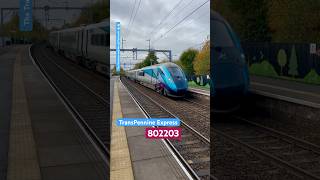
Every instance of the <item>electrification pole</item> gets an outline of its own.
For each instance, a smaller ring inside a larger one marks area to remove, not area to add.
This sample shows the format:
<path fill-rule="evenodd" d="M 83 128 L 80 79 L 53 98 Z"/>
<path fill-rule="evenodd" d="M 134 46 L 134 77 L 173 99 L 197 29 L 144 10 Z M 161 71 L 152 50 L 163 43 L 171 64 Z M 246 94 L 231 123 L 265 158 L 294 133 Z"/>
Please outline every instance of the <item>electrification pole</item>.
<path fill-rule="evenodd" d="M 151 39 L 147 39 L 149 40 L 145 40 L 149 42 L 149 53 L 150 51 L 150 45 Z"/>
<path fill-rule="evenodd" d="M 122 38 L 122 50 L 124 48 L 123 43 L 125 41 L 127 41 Z"/>

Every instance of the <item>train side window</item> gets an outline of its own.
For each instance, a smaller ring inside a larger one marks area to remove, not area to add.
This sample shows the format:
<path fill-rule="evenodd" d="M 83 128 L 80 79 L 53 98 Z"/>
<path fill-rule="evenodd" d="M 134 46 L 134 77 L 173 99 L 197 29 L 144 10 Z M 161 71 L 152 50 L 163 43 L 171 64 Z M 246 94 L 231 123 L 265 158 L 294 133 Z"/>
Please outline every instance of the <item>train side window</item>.
<path fill-rule="evenodd" d="M 100 41 L 99 45 L 102 46 L 104 45 L 104 38 L 102 34 L 99 35 L 99 41 L 100 39 L 99 43 Z"/>
<path fill-rule="evenodd" d="M 141 71 L 137 74 L 140 76 L 144 76 L 144 73 L 145 72 Z"/>
<path fill-rule="evenodd" d="M 94 35 L 91 35 L 91 43 L 93 46 L 94 42 Z"/>
<path fill-rule="evenodd" d="M 164 75 L 163 71 L 160 69 L 157 71 L 161 74 L 159 75 Z"/>

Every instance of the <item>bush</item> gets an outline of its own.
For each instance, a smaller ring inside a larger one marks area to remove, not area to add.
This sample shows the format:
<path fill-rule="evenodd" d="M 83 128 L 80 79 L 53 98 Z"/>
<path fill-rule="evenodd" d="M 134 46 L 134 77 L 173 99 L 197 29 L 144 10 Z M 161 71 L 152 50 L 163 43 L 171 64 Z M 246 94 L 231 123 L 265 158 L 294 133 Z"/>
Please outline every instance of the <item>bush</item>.
<path fill-rule="evenodd" d="M 255 63 L 250 66 L 249 71 L 251 74 L 263 76 L 274 77 L 278 77 L 278 75 L 276 71 L 275 72 L 274 67 L 267 61 L 265 60 L 260 63 Z"/>

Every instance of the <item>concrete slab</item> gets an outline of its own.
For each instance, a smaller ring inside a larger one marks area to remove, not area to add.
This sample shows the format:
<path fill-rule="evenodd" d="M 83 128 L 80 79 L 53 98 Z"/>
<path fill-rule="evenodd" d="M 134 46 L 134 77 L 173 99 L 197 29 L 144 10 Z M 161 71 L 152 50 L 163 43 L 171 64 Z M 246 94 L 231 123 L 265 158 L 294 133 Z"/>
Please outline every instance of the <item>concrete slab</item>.
<path fill-rule="evenodd" d="M 66 146 L 58 146 L 54 147 L 40 148 L 38 149 L 38 153 L 41 158 L 42 159 L 39 159 L 41 167 L 46 167 L 64 165 L 74 164 L 91 162 L 91 161 L 88 157 L 83 151 L 82 147 L 79 145 L 74 146 L 68 145 Z"/>
<path fill-rule="evenodd" d="M 1 86 L 0 95 L 0 117 L 1 121 L 0 126 L 0 180 L 6 180 L 7 168 L 8 153 L 9 139 L 9 132 L 11 116 L 11 112 L 12 90 L 13 68 L 15 60 L 14 48 L 10 47 L 7 48 L 1 48 L 0 57 L 0 88 Z"/>
<path fill-rule="evenodd" d="M 320 86 L 293 81 L 276 78 L 272 78 L 259 76 L 255 76 L 251 75 L 250 78 L 251 84 L 251 91 L 255 93 L 274 98 L 303 105 L 309 106 L 317 108 L 320 108 Z"/>
<path fill-rule="evenodd" d="M 116 125 L 116 119 L 124 117 L 122 115 L 122 113 L 118 89 L 119 82 L 116 79 L 114 82 L 113 98 L 112 99 L 113 105 L 112 109 L 113 109 L 112 118 L 112 122 L 111 145 L 111 158 L 110 179 L 115 180 L 120 180 L 124 179 L 129 180 L 133 180 L 134 178 L 132 169 L 131 160 L 128 147 L 127 139 L 125 129 L 124 127 L 120 127 Z"/>
<path fill-rule="evenodd" d="M 132 137 L 144 135 L 144 131 L 145 127 L 127 127 L 126 129 L 127 137 Z M 133 117 L 134 118 L 138 118 L 142 116 L 136 116 L 138 117 Z M 131 117 L 133 116 L 129 116 Z"/>
<path fill-rule="evenodd" d="M 102 164 L 98 164 L 95 166 L 91 163 L 85 163 L 83 164 L 77 164 L 77 166 L 71 165 L 59 166 L 51 167 L 45 168 L 47 167 L 42 168 L 43 179 L 50 180 L 68 180 L 72 179 L 79 180 L 90 180 L 103 179 L 105 180 L 106 178 L 103 172 L 97 173 L 97 169 L 101 169 L 105 166 Z M 85 172 L 87 173 L 80 173 L 82 172 L 86 171 Z"/>
<path fill-rule="evenodd" d="M 16 158 L 30 152 L 36 153 L 26 158 L 20 158 L 19 164 L 11 164 L 12 168 L 7 172 L 11 174 L 10 178 L 15 179 L 40 179 L 45 180 L 49 179 L 70 180 L 79 180 L 86 179 L 103 180 L 107 179 L 107 165 L 99 154 L 96 148 L 91 143 L 87 136 L 80 128 L 78 124 L 46 80 L 37 69 L 29 58 L 28 46 L 21 46 L 19 52 L 15 54 L 21 58 L 19 68 L 21 72 L 19 76 L 19 84 L 24 88 L 14 88 L 14 92 L 23 90 L 26 95 L 18 95 L 23 100 L 13 101 L 15 105 L 20 107 L 20 111 L 12 110 L 13 114 L 17 116 L 17 122 L 11 126 L 19 130 L 12 130 L 15 144 L 20 145 L 9 149 L 12 157 Z M 27 119 L 25 114 L 28 114 L 30 123 L 24 123 Z M 34 170 L 37 166 L 39 170 L 37 174 Z M 33 136 L 27 136 L 24 134 L 32 134 Z M 30 126 L 32 128 L 25 128 L 26 125 Z M 32 147 L 29 151 L 27 147 Z M 34 143 L 30 143 L 33 139 Z"/>
<path fill-rule="evenodd" d="M 165 145 L 162 140 L 153 140 L 145 138 L 145 127 L 126 127 L 126 134 L 132 162 L 134 174 L 135 179 L 140 180 L 147 180 L 151 179 L 160 180 L 167 180 L 188 179 L 188 177 L 176 160 L 169 151 Z M 119 89 L 120 98 L 121 106 L 123 117 L 130 118 L 145 118 L 144 114 L 134 101 L 130 96 L 123 84 L 121 82 Z"/>
<path fill-rule="evenodd" d="M 131 156 L 133 161 L 138 161 L 146 159 L 161 157 L 167 155 L 169 155 L 159 150 L 160 146 L 159 143 L 162 143 L 161 140 L 156 140 L 146 139 L 143 134 L 142 136 L 140 136 L 128 137 L 128 141 L 130 149 Z"/>
<path fill-rule="evenodd" d="M 152 180 L 181 180 L 186 178 L 184 174 L 181 174 L 181 171 L 177 170 L 176 172 L 176 168 L 174 164 L 172 164 L 168 163 L 168 160 L 162 157 L 157 157 L 159 158 L 154 158 L 148 159 L 141 161 L 135 161 L 133 164 L 135 174 L 139 174 L 139 180 L 150 180 L 150 177 L 152 177 Z"/>

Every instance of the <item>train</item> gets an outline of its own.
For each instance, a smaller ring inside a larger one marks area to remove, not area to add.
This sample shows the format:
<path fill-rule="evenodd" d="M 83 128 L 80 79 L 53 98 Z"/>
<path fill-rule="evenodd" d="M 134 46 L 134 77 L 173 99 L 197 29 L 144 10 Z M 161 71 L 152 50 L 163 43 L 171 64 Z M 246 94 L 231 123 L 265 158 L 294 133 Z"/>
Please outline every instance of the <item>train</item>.
<path fill-rule="evenodd" d="M 75 61 L 79 64 L 83 65 L 88 68 L 109 76 L 110 70 L 110 66 L 107 60 L 110 59 L 109 53 L 110 45 L 110 27 L 109 18 L 99 23 L 87 25 L 55 31 L 49 32 L 49 44 L 53 49 L 66 57 Z"/>
<path fill-rule="evenodd" d="M 177 65 L 168 61 L 167 63 L 163 63 L 145 67 L 140 69 L 130 70 L 125 72 L 125 77 L 131 80 L 141 84 L 154 90 L 166 96 L 175 97 L 182 97 L 186 94 L 188 87 L 188 82 L 186 77 L 184 73 L 181 68 Z"/>
<path fill-rule="evenodd" d="M 227 21 L 219 14 L 215 11 L 211 11 L 211 16 L 210 20 L 211 26 L 211 34 L 212 38 L 211 45 L 211 75 L 212 79 L 211 94 L 212 98 L 211 103 L 212 110 L 216 112 L 233 111 L 239 108 L 247 96 L 249 91 L 249 87 L 250 83 L 248 67 L 246 62 L 244 53 L 241 46 L 240 41 L 236 34 L 231 27 Z"/>

